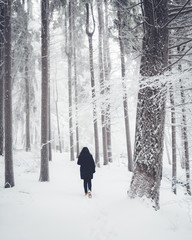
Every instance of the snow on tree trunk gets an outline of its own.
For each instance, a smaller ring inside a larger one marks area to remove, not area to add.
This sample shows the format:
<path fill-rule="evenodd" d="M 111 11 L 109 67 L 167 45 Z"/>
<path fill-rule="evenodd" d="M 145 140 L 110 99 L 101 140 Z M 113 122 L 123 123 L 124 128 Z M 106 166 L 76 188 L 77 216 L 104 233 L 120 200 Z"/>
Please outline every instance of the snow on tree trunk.
<path fill-rule="evenodd" d="M 49 181 L 49 170 L 48 149 L 48 9 L 49 1 L 47 0 L 42 0 L 41 3 L 41 16 L 42 20 L 41 33 L 41 39 L 42 43 L 41 49 L 42 53 L 41 57 L 42 63 L 42 85 L 41 114 L 41 160 L 40 179 L 38 179 L 42 182 L 47 181 Z"/>
<path fill-rule="evenodd" d="M 75 1 L 73 0 L 72 3 L 72 21 L 73 41 L 72 39 L 73 45 L 73 52 L 74 70 L 74 79 L 75 97 L 75 120 L 76 138 L 76 157 L 78 158 L 80 152 L 79 141 L 79 131 L 78 114 L 78 97 L 77 80 L 77 64 L 76 47 L 75 39 L 76 29 L 75 21 L 76 17 L 76 9 L 75 7 L 77 3 L 76 0 Z"/>
<path fill-rule="evenodd" d="M 112 155 L 111 130 L 111 116 L 110 109 L 111 111 L 110 98 L 110 81 L 111 63 L 109 48 L 109 44 L 108 23 L 108 1 L 105 1 L 105 12 L 104 10 L 105 19 L 104 24 L 105 22 L 104 31 L 103 43 L 104 49 L 104 67 L 105 71 L 106 89 L 106 99 L 107 103 L 106 112 L 106 122 L 107 140 L 107 150 L 108 158 L 109 162 L 112 162 Z"/>
<path fill-rule="evenodd" d="M 4 47 L 5 53 L 4 68 L 5 66 L 4 91 L 4 115 L 5 135 L 5 188 L 13 187 L 14 185 L 14 178 L 12 148 L 12 91 L 11 70 L 11 10 L 12 0 L 6 0 L 5 3 L 5 43 Z"/>
<path fill-rule="evenodd" d="M 95 87 L 94 67 L 93 60 L 93 48 L 92 39 L 95 29 L 95 22 L 94 18 L 92 4 L 91 7 L 91 12 L 94 26 L 92 31 L 89 30 L 90 26 L 89 25 L 89 5 L 90 4 L 86 3 L 86 33 L 88 37 L 89 47 L 89 62 L 90 66 L 91 84 L 92 93 L 93 109 L 93 120 L 94 130 L 95 148 L 95 162 L 98 167 L 100 166 L 99 151 L 99 144 L 98 129 L 97 110 L 96 96 Z"/>
<path fill-rule="evenodd" d="M 118 29 L 119 33 L 119 41 L 120 49 L 121 67 L 122 84 L 123 96 L 123 100 L 124 118 L 125 123 L 126 141 L 127 148 L 128 164 L 128 170 L 132 172 L 133 170 L 132 156 L 131 143 L 130 131 L 129 122 L 128 108 L 127 89 L 125 79 L 125 52 L 123 39 L 122 28 L 122 12 L 121 14 L 122 9 L 120 4 L 118 3 L 117 2 L 118 9 L 117 13 L 119 25 Z"/>
<path fill-rule="evenodd" d="M 29 93 L 30 95 L 29 90 L 30 92 L 29 83 L 28 69 L 29 59 L 29 55 L 27 46 L 26 45 L 25 52 L 25 88 L 26 100 L 26 104 L 25 108 L 26 112 L 26 150 L 27 152 L 31 150 L 30 141 L 30 110 Z"/>
<path fill-rule="evenodd" d="M 74 147 L 73 130 L 73 120 L 72 103 L 72 15 L 71 2 L 69 2 L 69 17 L 68 15 L 69 23 L 69 34 L 68 57 L 68 83 L 69 101 L 69 126 L 70 144 L 70 160 L 73 161 L 74 161 Z"/>
<path fill-rule="evenodd" d="M 98 19 L 98 33 L 99 41 L 98 45 L 99 49 L 99 71 L 100 85 L 100 89 L 101 97 L 104 98 L 106 93 L 105 88 L 104 68 L 104 64 L 103 43 L 103 4 L 101 0 L 97 0 Z M 108 163 L 107 141 L 106 120 L 106 109 L 105 102 L 106 101 L 102 100 L 101 105 L 101 116 L 102 130 L 102 134 L 103 152 L 103 161 L 104 165 L 107 165 Z"/>
<path fill-rule="evenodd" d="M 51 122 L 51 87 L 50 70 L 50 47 L 48 47 L 48 157 L 49 161 L 52 161 L 52 144 L 51 127 L 52 127 Z M 48 21 L 48 46 L 50 46 L 50 18 Z"/>
<path fill-rule="evenodd" d="M 2 2 L 0 2 L 0 155 L 3 155 L 3 143 L 4 139 L 3 114 L 3 99 L 4 93 L 3 89 L 4 75 L 4 3 Z"/>
<path fill-rule="evenodd" d="M 171 83 L 169 91 L 170 92 L 170 96 L 171 112 L 171 123 L 172 141 L 172 189 L 174 193 L 175 194 L 176 194 L 176 190 L 177 174 L 177 169 L 176 152 L 176 125 L 175 108 L 174 106 L 175 104 L 173 92 L 173 87 Z"/>
<path fill-rule="evenodd" d="M 24 52 L 25 58 L 25 105 L 26 121 L 25 125 L 26 133 L 26 140 L 25 142 L 26 146 L 26 150 L 27 152 L 31 150 L 30 137 L 30 93 L 29 76 L 29 52 L 28 43 L 29 45 L 28 38 L 28 32 L 29 14 L 29 6 L 27 2 L 27 8 L 25 20 L 25 29 L 26 35 Z M 25 5 L 24 7 L 25 2 L 23 2 L 23 8 L 24 12 Z"/>
<path fill-rule="evenodd" d="M 143 53 L 141 61 L 140 73 L 141 73 L 140 89 L 138 95 L 135 142 L 134 157 L 134 171 L 129 192 L 129 196 L 133 198 L 137 196 L 140 197 L 146 197 L 152 200 L 155 208 L 159 209 L 159 192 L 162 173 L 163 138 L 164 138 L 165 106 L 166 94 L 166 90 L 165 86 L 161 80 L 161 74 L 167 65 L 168 61 L 168 31 L 166 26 L 163 25 L 168 21 L 167 0 L 161 0 L 163 1 L 156 0 L 152 1 L 148 0 L 144 0 L 142 4 L 143 8 L 144 26 L 143 49 Z"/>
<path fill-rule="evenodd" d="M 180 82 L 180 92 L 181 96 L 182 110 L 182 123 L 181 127 L 182 135 L 182 139 L 184 147 L 185 164 L 186 176 L 186 189 L 188 194 L 191 195 L 190 178 L 190 172 L 189 153 L 189 149 L 187 129 L 187 121 L 186 117 L 185 102 L 185 95 L 182 84 L 181 79 Z"/>

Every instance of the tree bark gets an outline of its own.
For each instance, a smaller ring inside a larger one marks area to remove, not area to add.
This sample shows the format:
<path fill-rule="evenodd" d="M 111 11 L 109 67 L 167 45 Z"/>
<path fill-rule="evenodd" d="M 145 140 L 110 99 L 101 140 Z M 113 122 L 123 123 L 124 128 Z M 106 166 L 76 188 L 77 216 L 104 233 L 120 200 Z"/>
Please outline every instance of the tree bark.
<path fill-rule="evenodd" d="M 28 48 L 26 45 L 25 50 L 25 84 L 26 104 L 25 108 L 26 114 L 26 152 L 31 151 L 30 136 L 30 102 L 29 97 L 30 99 L 29 94 L 30 94 L 29 91 L 30 91 L 29 82 L 28 68 L 29 60 L 29 55 Z"/>
<path fill-rule="evenodd" d="M 0 5 L 0 155 L 3 155 L 4 141 L 4 134 L 3 119 L 4 109 L 3 111 L 4 106 L 3 102 L 4 94 L 3 83 L 4 85 L 4 20 L 5 22 L 4 15 L 4 2 L 1 2 Z"/>
<path fill-rule="evenodd" d="M 175 105 L 173 91 L 173 87 L 171 83 L 170 90 L 170 95 L 171 113 L 171 121 L 172 139 L 172 190 L 174 194 L 176 194 L 176 190 L 177 174 L 177 169 L 176 152 L 176 126 L 175 109 Z"/>
<path fill-rule="evenodd" d="M 73 119 L 72 102 L 72 17 L 71 10 L 72 12 L 71 5 L 71 1 L 69 1 L 69 17 L 68 15 L 69 23 L 69 36 L 68 55 L 68 85 L 69 103 L 69 126 L 70 144 L 70 160 L 73 161 L 74 161 L 74 147 L 73 130 Z"/>
<path fill-rule="evenodd" d="M 61 137 L 60 128 L 59 116 L 58 105 L 58 91 L 57 80 L 55 76 L 55 91 L 56 95 L 55 102 L 56 111 L 57 123 L 58 136 L 59 144 L 59 150 L 61 154 L 62 152 Z"/>
<path fill-rule="evenodd" d="M 80 152 L 79 145 L 79 132 L 78 115 L 78 97 L 77 74 L 76 52 L 76 48 L 75 39 L 74 40 L 76 32 L 75 19 L 76 14 L 75 13 L 75 4 L 77 4 L 77 2 L 73 0 L 72 3 L 72 20 L 73 38 L 73 51 L 74 69 L 74 78 L 75 96 L 75 118 L 76 140 L 76 157 L 78 158 Z"/>
<path fill-rule="evenodd" d="M 123 95 L 123 99 L 124 117 L 125 124 L 126 138 L 127 151 L 128 159 L 128 170 L 132 172 L 133 170 L 132 152 L 131 147 L 131 142 L 130 131 L 129 122 L 128 109 L 127 90 L 125 79 L 125 52 L 123 39 L 122 28 L 122 19 L 121 8 L 119 3 L 117 3 L 118 7 L 117 16 L 118 16 L 119 26 L 119 30 L 118 28 L 119 34 L 119 41 L 120 49 L 121 67 L 122 85 Z"/>
<path fill-rule="evenodd" d="M 26 146 L 26 152 L 31 151 L 30 134 L 30 94 L 29 77 L 29 73 L 28 75 L 29 69 L 29 59 L 28 36 L 28 28 L 29 14 L 29 10 L 28 1 L 27 3 L 27 9 L 25 19 L 25 33 L 26 31 L 25 48 L 24 52 L 25 60 L 25 104 L 26 122 L 25 126 L 26 140 L 25 142 Z M 25 1 L 23 1 L 23 12 L 25 12 Z"/>
<path fill-rule="evenodd" d="M 110 102 L 110 80 L 111 64 L 109 48 L 108 23 L 108 1 L 106 0 L 105 3 L 105 20 L 104 35 L 103 39 L 104 53 L 104 64 L 105 72 L 106 88 L 106 97 L 107 101 L 106 114 L 106 123 L 107 141 L 107 148 L 108 158 L 109 162 L 112 162 L 112 151 L 111 132 L 111 116 L 110 111 L 111 107 Z"/>
<path fill-rule="evenodd" d="M 189 152 L 188 138 L 187 131 L 188 133 L 187 128 L 186 112 L 185 107 L 185 95 L 182 84 L 181 79 L 180 81 L 180 92 L 181 96 L 182 110 L 182 123 L 181 127 L 182 135 L 182 139 L 184 146 L 185 165 L 186 175 L 186 189 L 188 194 L 191 195 L 190 177 L 190 173 Z"/>
<path fill-rule="evenodd" d="M 11 70 L 11 10 L 12 0 L 5 0 L 5 42 L 4 46 L 5 54 L 5 60 L 4 64 L 5 70 L 4 93 L 5 91 L 4 100 L 4 115 L 5 135 L 5 188 L 13 187 L 15 185 L 14 182 L 13 160 L 12 145 L 12 91 Z"/>
<path fill-rule="evenodd" d="M 144 26 L 143 49 L 143 53 L 141 61 L 140 74 L 141 74 L 140 89 L 138 95 L 135 142 L 134 161 L 135 165 L 129 193 L 129 196 L 133 198 L 137 196 L 140 197 L 148 197 L 153 203 L 155 209 L 159 209 L 159 192 L 162 175 L 162 166 L 163 144 L 164 132 L 165 112 L 166 88 L 160 80 L 162 71 L 167 67 L 168 61 L 168 31 L 167 27 L 162 28 L 159 26 L 163 26 L 168 22 L 167 0 L 160 1 L 156 0 L 152 1 L 148 0 L 144 0 L 142 3 L 143 8 Z"/>
<path fill-rule="evenodd" d="M 90 66 L 91 84 L 92 93 L 93 109 L 93 120 L 94 130 L 95 148 L 95 162 L 98 167 L 100 167 L 99 150 L 99 143 L 98 130 L 97 111 L 96 97 L 95 88 L 95 78 L 94 73 L 93 54 L 93 48 L 92 37 L 95 31 L 95 22 L 93 14 L 93 9 L 91 4 L 91 11 L 92 15 L 93 23 L 94 24 L 92 32 L 89 29 L 89 5 L 90 4 L 86 3 L 86 33 L 88 37 L 89 47 L 89 60 Z"/>
<path fill-rule="evenodd" d="M 48 157 L 49 161 L 52 161 L 52 141 L 51 137 L 52 139 L 51 132 L 51 87 L 50 70 L 50 47 L 48 47 Z M 50 23 L 50 18 L 48 21 L 48 46 L 50 46 L 50 27 L 49 29 Z"/>
<path fill-rule="evenodd" d="M 41 162 L 40 179 L 38 179 L 42 182 L 47 181 L 49 181 L 49 171 L 48 150 L 48 15 L 48 11 L 49 1 L 47 0 L 41 0 L 41 18 L 42 22 L 41 33 L 41 41 L 42 47 L 41 45 L 42 75 L 42 85 L 41 114 Z"/>
<path fill-rule="evenodd" d="M 99 69 L 100 75 L 99 73 L 100 83 L 100 89 L 101 97 L 104 98 L 106 93 L 105 88 L 104 69 L 104 65 L 103 60 L 104 62 L 103 47 L 103 4 L 101 0 L 97 0 L 98 18 L 98 23 L 99 48 Z M 101 114 L 102 132 L 103 151 L 103 161 L 104 165 L 107 165 L 109 160 L 108 161 L 107 144 L 107 140 L 106 121 L 106 109 L 105 102 L 106 101 L 102 100 L 101 107 Z"/>

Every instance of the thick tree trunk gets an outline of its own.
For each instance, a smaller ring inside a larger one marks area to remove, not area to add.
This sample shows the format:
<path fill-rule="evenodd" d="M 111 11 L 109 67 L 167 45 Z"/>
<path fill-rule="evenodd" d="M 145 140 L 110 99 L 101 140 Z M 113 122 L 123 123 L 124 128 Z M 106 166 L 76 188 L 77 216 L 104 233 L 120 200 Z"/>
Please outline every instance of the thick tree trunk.
<path fill-rule="evenodd" d="M 93 50 L 92 37 L 94 33 L 95 29 L 95 23 L 93 13 L 92 4 L 91 6 L 93 23 L 94 23 L 93 31 L 91 33 L 89 30 L 89 5 L 87 2 L 86 7 L 86 33 L 88 37 L 89 45 L 89 61 L 90 65 L 91 83 L 92 94 L 93 108 L 93 120 L 94 130 L 95 148 L 95 162 L 98 167 L 100 167 L 99 150 L 99 142 L 98 131 L 97 112 L 96 96 L 95 89 L 95 80 L 94 73 L 93 54 Z"/>
<path fill-rule="evenodd" d="M 0 3 L 0 155 L 3 155 L 4 137 L 3 117 L 4 112 L 3 108 L 4 108 L 3 102 L 4 94 L 3 86 L 4 80 L 4 2 Z"/>
<path fill-rule="evenodd" d="M 11 70 L 11 10 L 12 0 L 6 0 L 5 3 L 5 42 L 4 46 L 5 54 L 5 60 L 4 64 L 5 70 L 4 93 L 5 91 L 4 100 L 4 114 L 5 134 L 5 188 L 13 187 L 14 185 L 14 178 L 12 148 L 12 91 Z"/>
<path fill-rule="evenodd" d="M 104 98 L 106 92 L 105 89 L 104 69 L 104 65 L 103 60 L 104 62 L 103 45 L 103 4 L 101 0 L 97 0 L 98 18 L 98 22 L 99 44 L 99 69 L 100 75 L 99 73 L 100 81 L 100 89 L 101 97 Z M 104 99 L 101 104 L 101 114 L 102 132 L 103 151 L 103 160 L 104 165 L 107 165 L 109 160 L 108 161 L 107 144 L 107 140 L 106 121 L 106 106 Z"/>
<path fill-rule="evenodd" d="M 144 0 L 143 3 L 144 24 L 143 55 L 141 61 L 140 73 L 142 78 L 140 84 L 140 89 L 138 94 L 138 98 L 136 122 L 136 126 L 134 160 L 135 165 L 129 193 L 130 197 L 140 196 L 141 197 L 145 196 L 153 201 L 155 209 L 159 209 L 159 192 L 162 175 L 162 164 L 163 146 L 164 130 L 166 94 L 165 87 L 160 80 L 161 74 L 167 65 L 168 61 L 168 32 L 167 27 L 159 27 L 164 25 L 168 22 L 167 0 L 154 0 L 153 2 L 149 0 Z"/>
<path fill-rule="evenodd" d="M 41 115 L 41 162 L 40 179 L 38 179 L 42 182 L 47 181 L 49 181 L 49 171 L 48 150 L 48 11 L 49 1 L 47 0 L 42 0 L 41 3 L 42 24 L 41 33 L 41 37 L 42 45 L 41 50 L 42 50 L 41 54 L 42 62 L 42 86 Z"/>
<path fill-rule="evenodd" d="M 123 38 L 122 31 L 122 21 L 121 8 L 119 2 L 118 4 L 118 10 L 117 14 L 119 23 L 119 42 L 120 48 L 121 66 L 122 83 L 123 95 L 123 99 L 124 117 L 125 124 L 126 140 L 127 149 L 128 161 L 128 170 L 132 172 L 133 170 L 132 152 L 131 147 L 131 142 L 130 131 L 129 122 L 128 109 L 127 90 L 125 79 L 125 54 Z"/>

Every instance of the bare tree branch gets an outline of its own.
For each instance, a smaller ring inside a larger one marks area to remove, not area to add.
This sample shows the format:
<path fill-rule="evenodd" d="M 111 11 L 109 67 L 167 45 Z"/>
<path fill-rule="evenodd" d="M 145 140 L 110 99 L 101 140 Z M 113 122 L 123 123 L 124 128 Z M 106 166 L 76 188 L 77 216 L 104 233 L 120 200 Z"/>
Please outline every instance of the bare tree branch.
<path fill-rule="evenodd" d="M 169 65 L 165 68 L 164 69 L 160 74 L 161 74 L 172 67 L 174 65 L 180 61 L 192 48 L 192 45 L 178 60 L 173 63 Z"/>
<path fill-rule="evenodd" d="M 192 25 L 183 25 L 185 26 L 180 26 L 172 27 L 168 27 L 169 30 L 176 29 L 182 29 L 188 27 L 192 27 Z"/>
<path fill-rule="evenodd" d="M 186 5 L 191 2 L 189 1 L 191 0 L 188 0 L 178 12 L 179 13 L 175 14 L 173 18 L 171 19 L 165 24 L 161 27 L 163 29 L 164 28 L 169 24 L 181 13 L 184 8 L 185 10 Z"/>
<path fill-rule="evenodd" d="M 189 40 L 184 42 L 183 42 L 177 45 L 175 45 L 171 47 L 169 47 L 169 50 L 175 48 L 179 47 L 192 41 L 192 39 Z"/>
<path fill-rule="evenodd" d="M 179 14 L 186 14 L 192 12 L 192 7 L 188 9 L 185 9 L 185 11 L 183 11 Z M 169 17 L 171 17 L 175 15 L 177 13 L 172 13 L 168 14 Z"/>

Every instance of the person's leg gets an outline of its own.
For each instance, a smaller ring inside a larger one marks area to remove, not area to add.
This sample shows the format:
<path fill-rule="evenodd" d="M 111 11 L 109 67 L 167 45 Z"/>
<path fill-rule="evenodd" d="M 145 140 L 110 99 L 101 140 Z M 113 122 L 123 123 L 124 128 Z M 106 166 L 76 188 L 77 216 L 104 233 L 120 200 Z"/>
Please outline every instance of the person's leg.
<path fill-rule="evenodd" d="M 84 179 L 84 190 L 86 195 L 88 191 L 87 188 L 87 181 L 88 180 Z"/>
<path fill-rule="evenodd" d="M 89 179 L 88 182 L 88 189 L 91 191 L 92 190 L 92 186 L 91 179 Z"/>

